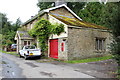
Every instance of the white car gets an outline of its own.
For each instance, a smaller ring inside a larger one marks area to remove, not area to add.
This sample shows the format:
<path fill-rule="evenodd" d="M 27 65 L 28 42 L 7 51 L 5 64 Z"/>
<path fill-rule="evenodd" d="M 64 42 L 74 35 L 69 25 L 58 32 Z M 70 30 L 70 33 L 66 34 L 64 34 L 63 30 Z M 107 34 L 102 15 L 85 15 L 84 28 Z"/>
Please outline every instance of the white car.
<path fill-rule="evenodd" d="M 23 49 L 19 51 L 19 55 L 20 57 L 24 57 L 25 59 L 25 60 L 29 58 L 30 57 L 41 56 L 41 50 L 36 48 L 34 45 L 27 45 L 29 46 L 25 46 L 22 48 Z"/>

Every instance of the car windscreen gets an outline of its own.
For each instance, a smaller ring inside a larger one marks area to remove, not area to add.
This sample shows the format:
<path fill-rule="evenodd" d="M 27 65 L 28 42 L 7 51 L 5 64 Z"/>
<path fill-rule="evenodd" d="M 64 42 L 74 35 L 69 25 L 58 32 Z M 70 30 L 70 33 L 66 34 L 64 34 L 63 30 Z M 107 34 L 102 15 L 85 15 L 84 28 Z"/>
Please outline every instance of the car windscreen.
<path fill-rule="evenodd" d="M 25 49 L 35 49 L 35 46 L 26 46 Z"/>

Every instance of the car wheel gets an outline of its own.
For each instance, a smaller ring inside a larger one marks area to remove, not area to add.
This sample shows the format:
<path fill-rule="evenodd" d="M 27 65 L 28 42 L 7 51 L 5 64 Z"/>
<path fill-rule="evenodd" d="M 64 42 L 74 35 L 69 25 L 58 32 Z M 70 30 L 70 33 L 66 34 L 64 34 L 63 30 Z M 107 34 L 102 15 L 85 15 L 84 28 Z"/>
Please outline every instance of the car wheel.
<path fill-rule="evenodd" d="M 26 61 L 28 58 L 25 54 L 24 57 Z"/>
<path fill-rule="evenodd" d="M 42 58 L 40 57 L 42 56 L 37 56 L 38 59 Z"/>
<path fill-rule="evenodd" d="M 22 57 L 19 52 L 19 57 L 22 58 Z"/>

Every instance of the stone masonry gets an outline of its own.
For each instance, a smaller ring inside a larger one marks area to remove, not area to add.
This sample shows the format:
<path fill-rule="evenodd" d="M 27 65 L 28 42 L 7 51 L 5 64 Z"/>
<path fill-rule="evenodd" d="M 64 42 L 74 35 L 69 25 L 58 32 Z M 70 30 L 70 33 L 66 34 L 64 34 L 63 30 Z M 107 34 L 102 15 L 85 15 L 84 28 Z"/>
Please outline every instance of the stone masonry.
<path fill-rule="evenodd" d="M 70 28 L 69 26 L 68 31 L 68 54 L 67 52 L 68 56 L 68 60 L 75 59 L 80 59 L 84 58 L 93 57 L 97 56 L 106 55 L 106 52 L 107 54 L 109 50 L 108 49 L 110 43 L 110 39 L 109 41 L 110 37 L 109 32 L 103 30 L 90 28 L 74 28 L 76 27 Z M 96 37 L 106 38 L 105 39 L 105 49 L 107 50 L 103 51 L 97 51 L 95 48 L 95 41 Z"/>

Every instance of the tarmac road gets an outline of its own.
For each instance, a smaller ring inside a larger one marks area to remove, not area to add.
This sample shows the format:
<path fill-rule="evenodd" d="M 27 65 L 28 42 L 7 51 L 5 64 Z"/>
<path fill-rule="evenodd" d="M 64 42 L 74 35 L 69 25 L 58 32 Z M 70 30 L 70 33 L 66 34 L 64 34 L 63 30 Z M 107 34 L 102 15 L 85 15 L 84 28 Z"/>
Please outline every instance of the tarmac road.
<path fill-rule="evenodd" d="M 25 60 L 22 58 L 17 57 L 12 55 L 2 53 L 2 59 L 3 57 L 2 62 L 2 76 L 5 78 L 94 78 L 94 77 L 87 74 L 81 73 L 83 72 L 75 71 L 75 69 L 74 68 L 66 65 L 57 65 L 50 63 L 37 63 L 36 61 L 32 60 Z"/>
<path fill-rule="evenodd" d="M 24 78 L 26 77 L 22 75 L 22 70 L 19 66 L 19 65 L 15 63 L 15 62 L 11 60 L 6 58 L 5 56 L 2 56 L 2 77 L 5 78 Z"/>

